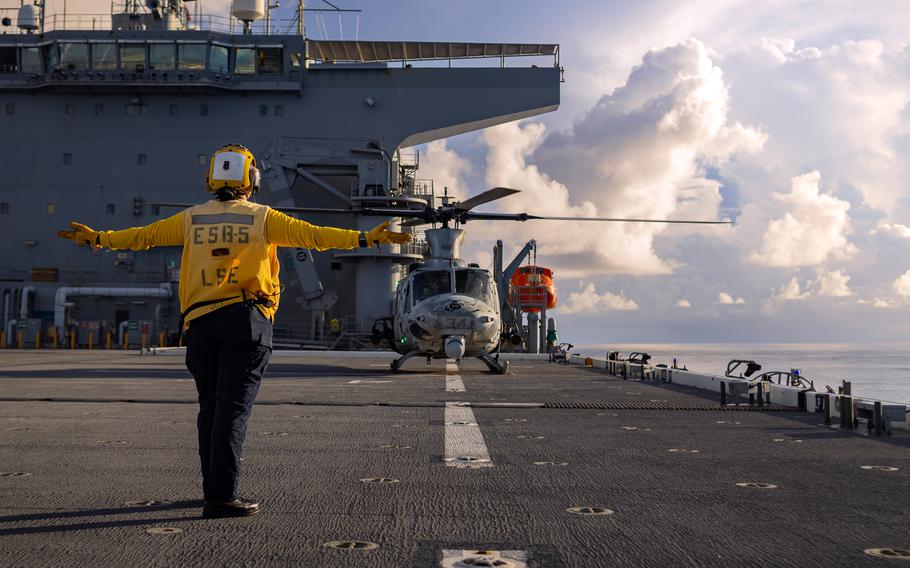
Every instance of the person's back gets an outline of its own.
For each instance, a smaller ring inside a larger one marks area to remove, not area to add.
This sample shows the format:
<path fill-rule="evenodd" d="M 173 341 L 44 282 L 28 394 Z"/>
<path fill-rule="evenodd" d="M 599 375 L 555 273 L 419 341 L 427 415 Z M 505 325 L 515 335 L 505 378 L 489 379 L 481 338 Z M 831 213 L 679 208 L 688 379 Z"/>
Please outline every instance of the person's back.
<path fill-rule="evenodd" d="M 272 350 L 272 325 L 281 290 L 277 246 L 290 246 L 325 250 L 331 248 L 351 249 L 381 243 L 407 243 L 411 236 L 387 231 L 388 221 L 367 232 L 315 226 L 247 199 L 258 191 L 260 174 L 253 155 L 243 146 L 232 144 L 220 148 L 213 154 L 206 182 L 216 198 L 146 226 L 116 231 L 98 231 L 72 221 L 72 231 L 60 231 L 58 235 L 80 244 L 117 249 L 143 250 L 156 246 L 183 246 L 180 276 L 181 331 L 186 330 L 186 363 L 195 381 L 200 400 L 197 424 L 203 484 L 205 517 L 246 516 L 258 513 L 260 504 L 239 499 L 237 492 L 240 458 L 248 420 Z"/>

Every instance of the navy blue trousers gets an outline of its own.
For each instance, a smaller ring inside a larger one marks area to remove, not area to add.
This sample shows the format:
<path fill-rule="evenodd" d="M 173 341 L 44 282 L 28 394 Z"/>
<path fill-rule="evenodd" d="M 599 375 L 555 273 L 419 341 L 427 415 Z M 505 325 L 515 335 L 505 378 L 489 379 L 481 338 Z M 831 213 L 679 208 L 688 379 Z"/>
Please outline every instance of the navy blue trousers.
<path fill-rule="evenodd" d="M 242 448 L 248 422 L 258 390 L 272 351 L 272 323 L 255 307 L 240 303 L 221 308 L 191 321 L 186 337 L 186 364 L 196 383 L 199 405 L 197 423 L 204 498 L 212 502 L 228 502 L 238 498 L 237 489 Z"/>

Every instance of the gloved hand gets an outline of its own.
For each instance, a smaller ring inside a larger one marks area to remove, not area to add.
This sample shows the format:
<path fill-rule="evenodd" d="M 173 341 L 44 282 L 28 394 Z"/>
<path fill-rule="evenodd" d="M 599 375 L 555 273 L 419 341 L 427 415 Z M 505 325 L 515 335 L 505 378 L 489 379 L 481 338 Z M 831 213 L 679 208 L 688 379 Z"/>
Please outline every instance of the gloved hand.
<path fill-rule="evenodd" d="M 74 230 L 68 231 L 58 231 L 57 236 L 71 240 L 79 245 L 89 244 L 93 249 L 100 246 L 98 239 L 100 232 L 93 229 L 85 225 L 75 222 L 71 222 L 70 227 Z"/>
<path fill-rule="evenodd" d="M 369 247 L 376 243 L 383 244 L 391 243 L 394 244 L 407 244 L 412 238 L 410 234 L 388 231 L 387 228 L 391 222 L 386 221 L 364 234 Z"/>

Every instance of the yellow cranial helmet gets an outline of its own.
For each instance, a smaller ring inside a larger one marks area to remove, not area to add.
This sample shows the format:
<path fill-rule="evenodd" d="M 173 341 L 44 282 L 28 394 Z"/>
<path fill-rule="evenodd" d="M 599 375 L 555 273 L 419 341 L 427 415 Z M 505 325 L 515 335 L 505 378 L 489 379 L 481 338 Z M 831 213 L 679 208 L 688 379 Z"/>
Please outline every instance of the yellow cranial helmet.
<path fill-rule="evenodd" d="M 254 193 L 260 189 L 260 173 L 254 156 L 247 148 L 238 144 L 227 144 L 215 151 L 212 156 L 206 181 L 208 190 L 214 193 L 224 188 Z"/>

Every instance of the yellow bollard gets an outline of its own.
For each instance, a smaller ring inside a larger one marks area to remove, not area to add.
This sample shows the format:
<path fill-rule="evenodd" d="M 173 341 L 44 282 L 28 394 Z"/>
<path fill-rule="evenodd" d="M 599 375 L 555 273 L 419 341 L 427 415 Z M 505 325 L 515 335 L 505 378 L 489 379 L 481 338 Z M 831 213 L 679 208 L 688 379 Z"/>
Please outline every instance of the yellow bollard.
<path fill-rule="evenodd" d="M 111 332 L 107 332 L 106 335 L 106 343 L 105 347 L 106 351 L 111 349 L 111 344 L 112 336 Z"/>
<path fill-rule="evenodd" d="M 37 331 L 35 335 L 35 349 L 40 349 L 41 343 L 41 335 L 40 331 Z"/>
<path fill-rule="evenodd" d="M 58 349 L 58 334 L 57 329 L 58 328 L 55 327 L 51 328 L 53 349 Z"/>
<path fill-rule="evenodd" d="M 18 349 L 23 349 L 23 336 L 22 332 L 18 332 Z"/>
<path fill-rule="evenodd" d="M 159 336 L 158 347 L 162 349 L 165 345 L 164 346 L 165 340 L 165 333 L 160 331 Z"/>
<path fill-rule="evenodd" d="M 124 330 L 121 343 L 122 347 L 122 349 L 127 350 L 128 348 L 128 340 L 129 334 L 128 330 Z"/>
<path fill-rule="evenodd" d="M 88 338 L 88 349 L 91 350 L 93 349 L 93 341 L 94 337 L 93 333 L 90 332 Z"/>
<path fill-rule="evenodd" d="M 0 331 L 0 349 L 5 348 L 6 345 L 5 340 L 5 331 L 1 330 Z"/>
<path fill-rule="evenodd" d="M 70 350 L 74 350 L 76 346 L 76 334 L 72 331 L 69 336 L 70 340 Z"/>
<path fill-rule="evenodd" d="M 140 351 L 145 351 L 147 344 L 147 334 L 142 332 L 141 336 Z"/>

